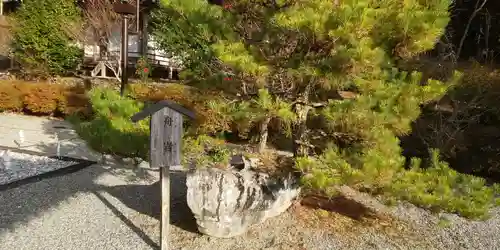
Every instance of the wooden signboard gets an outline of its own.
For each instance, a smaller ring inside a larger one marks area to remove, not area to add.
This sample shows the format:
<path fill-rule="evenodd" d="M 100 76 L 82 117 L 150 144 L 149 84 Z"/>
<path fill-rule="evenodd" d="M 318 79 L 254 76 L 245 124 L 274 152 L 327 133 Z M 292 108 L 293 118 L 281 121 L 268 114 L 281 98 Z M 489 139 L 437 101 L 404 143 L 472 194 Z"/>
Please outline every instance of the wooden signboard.
<path fill-rule="evenodd" d="M 193 119 L 195 118 L 194 113 L 175 103 L 167 100 L 163 100 L 146 108 L 140 112 L 132 116 L 131 121 L 136 122 L 151 116 L 150 127 L 150 167 L 158 167 L 160 170 L 161 194 L 161 224 L 160 228 L 161 240 L 161 250 L 168 250 L 170 215 L 170 166 L 181 166 L 181 142 L 183 130 L 183 115 Z"/>

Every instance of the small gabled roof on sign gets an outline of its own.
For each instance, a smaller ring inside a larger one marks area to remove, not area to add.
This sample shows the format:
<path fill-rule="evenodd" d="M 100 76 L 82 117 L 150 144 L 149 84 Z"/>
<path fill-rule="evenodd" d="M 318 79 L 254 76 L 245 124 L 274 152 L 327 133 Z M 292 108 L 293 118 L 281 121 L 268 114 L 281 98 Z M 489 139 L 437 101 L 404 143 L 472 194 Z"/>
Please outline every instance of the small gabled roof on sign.
<path fill-rule="evenodd" d="M 116 2 L 113 4 L 113 8 L 114 12 L 115 12 L 122 15 L 135 15 L 136 13 L 136 7 L 133 5 L 127 2 Z"/>
<path fill-rule="evenodd" d="M 192 119 L 196 119 L 195 113 L 176 103 L 172 101 L 168 100 L 163 100 L 149 106 L 141 111 L 135 114 L 131 117 L 132 122 L 136 122 L 144 119 L 147 117 L 152 115 L 162 109 L 166 107 L 176 111 L 177 112 L 182 114 Z"/>

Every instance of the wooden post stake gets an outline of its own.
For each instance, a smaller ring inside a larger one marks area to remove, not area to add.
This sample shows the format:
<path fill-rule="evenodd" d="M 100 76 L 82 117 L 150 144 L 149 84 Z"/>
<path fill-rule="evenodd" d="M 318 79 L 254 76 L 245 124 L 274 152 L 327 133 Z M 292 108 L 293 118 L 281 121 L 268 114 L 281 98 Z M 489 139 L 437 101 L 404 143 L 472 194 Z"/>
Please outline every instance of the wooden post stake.
<path fill-rule="evenodd" d="M 120 95 L 123 96 L 124 94 L 125 88 L 128 82 L 128 75 L 127 71 L 128 63 L 128 17 L 135 14 L 135 7 L 127 2 L 117 2 L 113 4 L 113 10 L 118 14 L 122 15 L 122 35 L 121 58 L 121 78 Z"/>
<path fill-rule="evenodd" d="M 151 115 L 150 128 L 150 166 L 160 168 L 161 196 L 161 224 L 160 228 L 161 240 L 161 250 L 169 250 L 169 244 L 170 204 L 170 166 L 181 166 L 181 147 L 183 116 L 184 115 L 194 119 L 194 114 L 190 111 L 170 101 L 160 101 L 136 114 L 131 118 L 134 123 Z"/>

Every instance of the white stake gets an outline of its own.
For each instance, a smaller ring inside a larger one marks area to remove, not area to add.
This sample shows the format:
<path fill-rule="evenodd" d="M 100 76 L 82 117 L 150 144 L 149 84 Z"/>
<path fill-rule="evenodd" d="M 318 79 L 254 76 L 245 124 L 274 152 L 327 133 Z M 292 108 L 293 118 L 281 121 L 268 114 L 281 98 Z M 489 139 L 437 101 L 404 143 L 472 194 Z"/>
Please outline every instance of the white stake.
<path fill-rule="evenodd" d="M 22 130 L 20 130 L 18 134 L 19 136 L 19 142 L 20 144 L 24 143 L 25 139 L 24 135 L 24 131 Z"/>
<path fill-rule="evenodd" d="M 4 160 L 5 162 L 4 157 L 5 151 L 2 151 L 0 154 L 0 170 L 7 168 L 5 166 Z"/>
<path fill-rule="evenodd" d="M 60 157 L 60 141 L 57 141 L 56 156 L 59 157 Z"/>
<path fill-rule="evenodd" d="M 3 160 L 3 164 L 5 168 L 6 169 L 10 169 L 11 163 L 10 151 L 8 150 L 4 151 L 4 152 L 2 156 Z"/>
<path fill-rule="evenodd" d="M 55 133 L 55 138 L 57 142 L 56 151 L 56 156 L 59 157 L 60 157 L 60 141 L 58 137 L 58 135 L 59 134 Z"/>

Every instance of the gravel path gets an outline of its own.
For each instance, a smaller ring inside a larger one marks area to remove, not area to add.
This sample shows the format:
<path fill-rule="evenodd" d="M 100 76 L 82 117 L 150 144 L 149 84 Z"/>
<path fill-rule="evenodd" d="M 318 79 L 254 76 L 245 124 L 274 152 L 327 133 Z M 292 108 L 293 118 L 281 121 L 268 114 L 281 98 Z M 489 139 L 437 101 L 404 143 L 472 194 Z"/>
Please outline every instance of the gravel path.
<path fill-rule="evenodd" d="M 426 236 L 429 241 L 434 245 L 436 249 L 467 249 L 496 250 L 500 249 L 500 207 L 494 208 L 491 212 L 491 218 L 485 221 L 477 221 L 467 220 L 454 214 L 443 213 L 437 214 L 433 214 L 426 210 L 414 206 L 408 203 L 404 203 L 392 209 L 394 215 L 400 218 L 414 223 L 416 228 L 420 229 L 421 233 Z"/>
<path fill-rule="evenodd" d="M 0 113 L 0 146 L 11 147 L 16 148 L 20 147 L 21 149 L 40 152 L 49 155 L 56 155 L 57 151 L 57 140 L 60 144 L 60 154 L 66 156 L 82 159 L 93 160 L 100 160 L 100 154 L 94 152 L 87 147 L 85 142 L 79 138 L 68 122 L 61 120 L 42 117 L 27 116 L 15 114 L 4 113 Z M 24 142 L 20 141 L 20 130 L 24 136 Z"/>
<path fill-rule="evenodd" d="M 1 192 L 0 194 L 0 250 L 19 249 L 104 249 L 155 249 L 158 243 L 159 231 L 159 188 L 157 172 L 126 167 L 95 165 L 76 173 L 44 180 Z M 209 250 L 240 249 L 376 249 L 500 249 L 500 211 L 496 210 L 492 219 L 485 222 L 471 222 L 452 215 L 434 215 L 408 204 L 404 204 L 392 209 L 393 214 L 412 223 L 405 223 L 388 225 L 383 222 L 367 223 L 359 223 L 338 215 L 319 215 L 296 205 L 286 213 L 254 227 L 242 236 L 230 239 L 217 239 L 197 234 L 194 220 L 185 202 L 184 173 L 174 172 L 172 176 L 172 249 L 205 249 Z M 446 217 L 450 224 L 445 227 L 440 225 L 441 217 Z"/>
<path fill-rule="evenodd" d="M 127 185 L 123 176 L 114 175 L 105 168 L 97 165 L 72 174 L 48 179 L 0 192 L 0 249 L 38 249 L 152 249 L 149 245 L 125 223 L 121 219 L 120 214 L 125 217 L 132 216 L 135 212 L 125 206 L 104 191 L 107 185 Z"/>
<path fill-rule="evenodd" d="M 7 184 L 19 180 L 66 167 L 77 164 L 77 162 L 71 161 L 64 161 L 48 157 L 14 152 L 6 150 L 0 150 L 0 185 Z"/>

